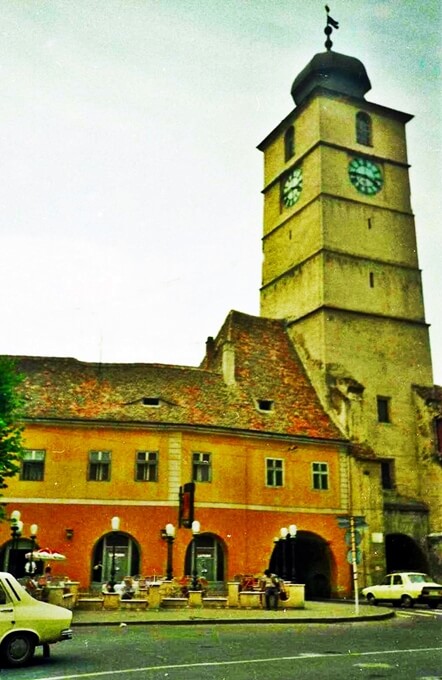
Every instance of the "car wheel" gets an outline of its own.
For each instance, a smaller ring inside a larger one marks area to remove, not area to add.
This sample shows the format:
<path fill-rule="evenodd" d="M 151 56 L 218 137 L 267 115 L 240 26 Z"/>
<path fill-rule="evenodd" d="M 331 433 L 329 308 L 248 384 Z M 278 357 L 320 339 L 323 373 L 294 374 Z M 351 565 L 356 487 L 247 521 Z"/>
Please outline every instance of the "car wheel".
<path fill-rule="evenodd" d="M 375 606 L 377 605 L 377 601 L 375 597 L 372 593 L 369 593 L 367 596 L 367 601 L 369 605 Z"/>
<path fill-rule="evenodd" d="M 427 603 L 429 608 L 433 609 L 437 609 L 440 603 L 438 602 L 440 601 L 430 601 Z"/>
<path fill-rule="evenodd" d="M 401 603 L 404 608 L 409 608 L 413 607 L 413 599 L 408 595 L 403 595 L 401 599 Z"/>
<path fill-rule="evenodd" d="M 35 639 L 30 635 L 26 633 L 14 633 L 7 637 L 5 641 L 3 642 L 1 650 L 3 656 L 9 666 L 20 666 L 25 664 L 31 660 L 34 654 L 35 648 Z"/>

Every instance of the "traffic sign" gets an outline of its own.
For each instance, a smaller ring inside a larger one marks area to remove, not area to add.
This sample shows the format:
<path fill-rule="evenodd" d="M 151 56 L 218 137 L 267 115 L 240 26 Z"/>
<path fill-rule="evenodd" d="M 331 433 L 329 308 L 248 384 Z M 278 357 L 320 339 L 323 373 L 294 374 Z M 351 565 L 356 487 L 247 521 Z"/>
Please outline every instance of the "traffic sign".
<path fill-rule="evenodd" d="M 358 566 L 361 562 L 362 558 L 362 553 L 361 551 L 358 547 L 355 551 L 355 561 Z M 349 564 L 353 564 L 353 551 L 349 550 L 347 554 L 347 560 Z"/>
<path fill-rule="evenodd" d="M 353 533 L 354 537 L 355 545 L 359 545 L 361 543 L 362 537 L 361 532 L 355 529 Z M 345 541 L 348 546 L 352 546 L 352 531 L 348 530 L 345 535 Z"/>

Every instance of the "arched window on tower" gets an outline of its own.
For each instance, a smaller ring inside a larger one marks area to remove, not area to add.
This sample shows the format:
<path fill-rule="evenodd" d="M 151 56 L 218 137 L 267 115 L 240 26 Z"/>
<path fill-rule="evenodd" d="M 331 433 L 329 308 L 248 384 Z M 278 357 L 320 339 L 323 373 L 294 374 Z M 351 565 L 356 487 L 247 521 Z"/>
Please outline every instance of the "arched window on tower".
<path fill-rule="evenodd" d="M 367 113 L 359 111 L 356 115 L 356 140 L 358 143 L 370 146 L 372 145 L 372 122 L 370 117 Z"/>
<path fill-rule="evenodd" d="M 294 156 L 295 150 L 295 133 L 294 126 L 290 126 L 285 133 L 284 138 L 284 154 L 286 163 L 290 159 Z"/>

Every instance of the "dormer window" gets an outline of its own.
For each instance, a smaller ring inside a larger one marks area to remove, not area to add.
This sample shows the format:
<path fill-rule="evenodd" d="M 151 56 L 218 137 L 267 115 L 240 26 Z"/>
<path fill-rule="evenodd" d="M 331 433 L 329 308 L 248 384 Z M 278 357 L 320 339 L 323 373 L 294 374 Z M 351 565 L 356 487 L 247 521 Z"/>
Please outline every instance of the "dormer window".
<path fill-rule="evenodd" d="M 273 410 L 274 406 L 274 402 L 273 400 L 263 399 L 259 399 L 257 402 L 258 410 L 264 412 L 269 412 Z"/>
<path fill-rule="evenodd" d="M 160 401 L 159 397 L 143 397 L 141 401 L 143 405 L 151 407 L 159 407 L 160 405 Z"/>
<path fill-rule="evenodd" d="M 356 141 L 360 144 L 368 146 L 372 146 L 372 122 L 370 116 L 364 112 L 359 111 L 356 115 Z"/>

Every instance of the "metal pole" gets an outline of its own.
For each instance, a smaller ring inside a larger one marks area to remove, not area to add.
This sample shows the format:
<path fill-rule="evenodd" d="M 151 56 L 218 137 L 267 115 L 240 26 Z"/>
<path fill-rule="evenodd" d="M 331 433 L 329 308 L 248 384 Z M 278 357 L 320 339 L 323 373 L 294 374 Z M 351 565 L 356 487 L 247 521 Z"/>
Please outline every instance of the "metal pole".
<path fill-rule="evenodd" d="M 111 573 L 110 588 L 110 592 L 115 592 L 115 576 L 116 572 L 115 563 L 115 548 L 116 536 L 116 532 L 113 532 L 113 547 L 112 552 Z"/>
<path fill-rule="evenodd" d="M 173 548 L 174 536 L 167 536 L 167 565 L 166 576 L 167 580 L 173 580 Z"/>
<path fill-rule="evenodd" d="M 359 613 L 359 603 L 358 580 L 357 551 L 355 531 L 355 522 L 354 517 L 352 514 L 350 518 L 351 550 L 352 556 L 352 564 L 353 578 L 355 598 L 355 614 L 358 615 Z"/>

